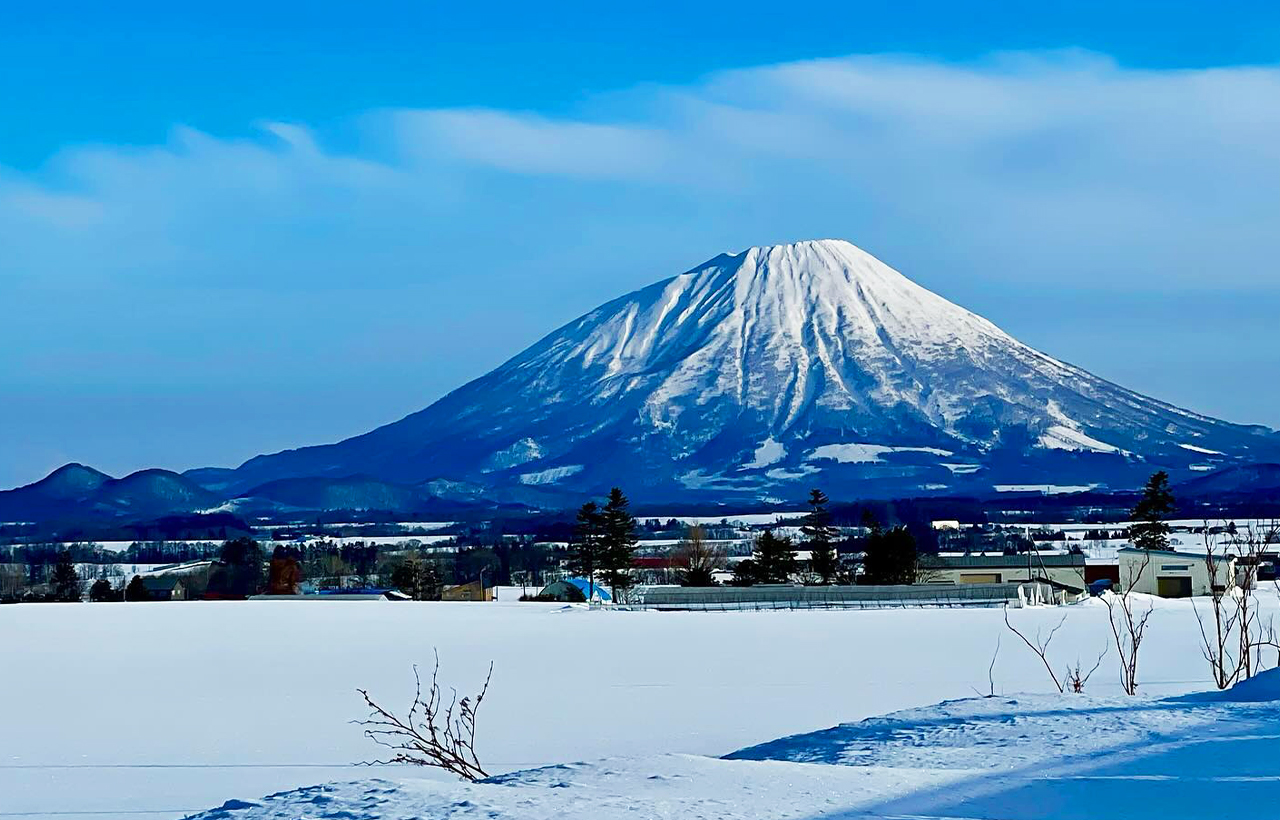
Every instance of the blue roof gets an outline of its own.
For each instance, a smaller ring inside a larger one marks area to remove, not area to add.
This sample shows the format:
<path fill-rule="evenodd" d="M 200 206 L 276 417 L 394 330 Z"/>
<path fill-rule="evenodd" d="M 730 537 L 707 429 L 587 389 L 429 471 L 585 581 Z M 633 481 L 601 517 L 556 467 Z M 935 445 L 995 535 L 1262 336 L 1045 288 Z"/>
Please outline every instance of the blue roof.
<path fill-rule="evenodd" d="M 579 589 L 585 599 L 590 599 L 591 584 L 587 579 L 577 578 L 566 578 L 565 582 L 573 585 Z M 611 597 L 607 589 L 596 583 L 594 586 L 594 596 L 599 600 L 605 602 L 611 602 Z"/>

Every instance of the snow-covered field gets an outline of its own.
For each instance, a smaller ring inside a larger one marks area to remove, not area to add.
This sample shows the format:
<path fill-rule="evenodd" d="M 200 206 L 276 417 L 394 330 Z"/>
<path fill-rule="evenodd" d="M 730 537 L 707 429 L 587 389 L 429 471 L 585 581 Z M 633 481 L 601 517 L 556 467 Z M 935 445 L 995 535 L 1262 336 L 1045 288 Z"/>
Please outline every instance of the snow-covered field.
<path fill-rule="evenodd" d="M 1108 780 L 1127 748 L 1150 763 L 1202 754 L 1205 777 L 1248 775 L 1255 780 L 1213 780 L 1215 800 L 1280 780 L 1280 754 L 1251 707 L 1160 703 L 1150 699 L 1209 688 L 1190 602 L 1160 602 L 1142 655 L 1143 700 L 1119 698 L 1113 649 L 1088 688 L 1099 700 L 1053 694 L 1040 663 L 1005 630 L 1000 610 L 935 610 L 690 613 L 613 612 L 520 603 L 265 602 L 27 605 L 0 608 L 0 817 L 175 817 L 238 800 L 257 805 L 215 816 L 480 817 L 748 817 L 873 816 L 1058 817 L 1045 803 L 1044 789 L 1087 790 L 1073 754 L 1088 754 L 1106 806 L 1121 789 Z M 421 770 L 355 768 L 378 753 L 349 721 L 364 715 L 354 688 L 367 687 L 384 705 L 402 709 L 411 693 L 411 663 L 428 663 L 438 647 L 445 682 L 470 692 L 494 660 L 493 688 L 481 714 L 480 755 L 491 772 L 515 773 L 494 783 L 466 787 L 425 776 Z M 1068 615 L 1050 650 L 1058 666 L 1095 657 L 1110 639 L 1105 606 L 1093 602 L 1069 608 L 1011 611 L 1020 628 L 1047 630 Z M 1191 738 L 1222 740 L 1224 731 L 1257 734 L 1259 741 L 1232 738 L 1231 756 L 1189 743 Z M 1003 642 L 993 675 L 999 698 L 933 706 L 988 691 L 988 667 L 998 638 Z M 261 804 L 260 796 L 328 782 L 355 780 L 360 785 L 288 795 Z M 913 707 L 926 710 L 828 733 L 836 725 Z M 988 793 L 996 783 L 1019 797 L 1001 814 Z M 780 738 L 814 732 L 811 738 L 772 743 Z M 754 746 L 734 760 L 712 759 Z M 1177 804 L 1156 817 L 1181 817 Z"/>

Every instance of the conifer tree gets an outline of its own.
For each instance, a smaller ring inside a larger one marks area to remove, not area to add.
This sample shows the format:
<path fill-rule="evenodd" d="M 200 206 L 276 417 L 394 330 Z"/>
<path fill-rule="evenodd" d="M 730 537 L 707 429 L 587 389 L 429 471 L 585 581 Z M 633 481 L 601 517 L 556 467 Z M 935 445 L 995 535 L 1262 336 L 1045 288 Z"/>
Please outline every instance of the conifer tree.
<path fill-rule="evenodd" d="M 69 552 L 64 550 L 58 554 L 57 560 L 54 566 L 50 582 L 54 599 L 63 602 L 75 602 L 80 600 L 81 594 L 80 579 Z"/>
<path fill-rule="evenodd" d="M 140 576 L 135 575 L 124 590 L 124 600 L 128 602 L 148 601 L 151 600 L 150 594 Z"/>
<path fill-rule="evenodd" d="M 795 569 L 795 557 L 793 545 L 789 538 L 775 536 L 771 530 L 767 530 L 756 539 L 753 557 L 756 578 L 761 583 L 787 583 Z"/>
<path fill-rule="evenodd" d="M 821 580 L 822 584 L 830 584 L 837 573 L 838 563 L 833 544 L 838 532 L 831 524 L 831 515 L 826 506 L 830 499 L 819 489 L 813 489 L 808 500 L 810 510 L 803 519 L 801 529 L 810 552 L 810 568 Z"/>
<path fill-rule="evenodd" d="M 102 602 L 111 601 L 114 595 L 114 591 L 110 581 L 105 578 L 98 578 L 91 586 L 89 592 L 89 598 L 91 602 Z"/>
<path fill-rule="evenodd" d="M 613 487 L 610 492 L 608 499 L 601 512 L 602 547 L 600 565 L 615 601 L 619 589 L 626 589 L 633 583 L 629 570 L 633 567 L 637 540 L 637 523 L 629 511 L 629 501 L 619 487 Z"/>
<path fill-rule="evenodd" d="M 914 536 L 905 527 L 899 526 L 886 531 L 881 529 L 877 522 L 872 528 L 864 544 L 863 572 L 866 583 L 893 585 L 915 583 L 918 563 L 918 553 Z"/>
<path fill-rule="evenodd" d="M 1129 535 L 1136 547 L 1147 550 L 1168 550 L 1170 528 L 1165 519 L 1175 510 L 1175 502 L 1169 486 L 1169 478 L 1167 472 L 1159 471 L 1151 476 L 1144 488 L 1143 496 L 1133 511 L 1132 516 L 1137 523 L 1130 527 Z"/>
<path fill-rule="evenodd" d="M 569 546 L 567 563 L 570 573 L 589 581 L 588 602 L 594 597 L 595 573 L 600 570 L 603 548 L 603 516 L 596 502 L 588 501 L 580 508 L 577 515 L 573 538 Z"/>

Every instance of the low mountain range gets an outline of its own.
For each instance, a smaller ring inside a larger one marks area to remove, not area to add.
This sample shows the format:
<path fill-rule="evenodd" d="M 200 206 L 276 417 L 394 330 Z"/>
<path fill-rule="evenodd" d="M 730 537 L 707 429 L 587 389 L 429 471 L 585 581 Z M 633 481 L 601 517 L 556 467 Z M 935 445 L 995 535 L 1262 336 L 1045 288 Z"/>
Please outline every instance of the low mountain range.
<path fill-rule="evenodd" d="M 516 502 L 537 506 L 567 506 L 621 483 L 635 499 L 652 503 L 755 502 L 802 498 L 808 487 L 821 486 L 834 498 L 877 498 L 1059 487 L 1133 488 L 1158 468 L 1182 482 L 1280 461 L 1280 434 L 1266 427 L 1221 421 L 1137 394 L 1021 343 L 981 317 L 932 293 L 847 241 L 827 240 L 759 247 L 718 258 L 608 303 L 562 327 L 496 369 L 404 419 L 342 442 L 259 456 L 232 470 L 211 468 L 178 475 L 148 470 L 145 498 L 188 496 L 193 504 L 256 497 L 289 506 L 414 504 L 429 500 Z M 56 506 L 62 486 L 83 486 L 89 503 L 108 509 L 121 505 L 109 482 L 73 471 L 40 492 Z"/>

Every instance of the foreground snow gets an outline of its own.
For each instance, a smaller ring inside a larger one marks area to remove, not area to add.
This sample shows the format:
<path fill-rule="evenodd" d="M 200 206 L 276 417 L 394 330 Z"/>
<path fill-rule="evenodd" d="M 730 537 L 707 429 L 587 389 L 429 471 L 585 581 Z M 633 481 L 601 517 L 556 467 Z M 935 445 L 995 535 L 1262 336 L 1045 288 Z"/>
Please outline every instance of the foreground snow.
<path fill-rule="evenodd" d="M 199 820 L 269 820 L 306 817 L 339 817 L 348 820 L 393 820 L 397 818 L 473 818 L 535 820 L 567 817 L 720 819 L 842 817 L 933 818 L 999 818 L 1003 820 L 1070 820 L 1103 810 L 1106 817 L 1174 820 L 1207 816 L 1223 805 L 1266 805 L 1280 776 L 1280 734 L 1275 729 L 1275 700 L 1280 697 L 1280 673 L 1271 672 L 1243 687 L 1239 702 L 1216 696 L 1163 700 L 1094 698 L 1068 695 L 976 698 L 907 711 L 756 746 L 721 759 L 682 755 L 664 755 L 553 766 L 501 776 L 479 784 L 453 785 L 414 779 L 379 779 L 306 788 L 252 801 L 233 801 L 198 816 Z"/>
<path fill-rule="evenodd" d="M 987 670 L 998 639 L 1004 640 L 994 672 L 996 693 L 1050 691 L 1044 668 L 1006 631 L 1000 610 L 933 610 L 700 613 L 610 612 L 521 603 L 264 602 L 0 606 L 0 817 L 177 818 L 234 798 L 260 802 L 260 796 L 320 783 L 383 777 L 404 788 L 483 805 L 497 785 L 462 790 L 446 781 L 400 785 L 398 778 L 425 776 L 420 770 L 357 768 L 377 752 L 348 721 L 363 715 L 355 688 L 364 686 L 389 707 L 404 708 L 411 693 L 411 664 L 428 663 L 438 647 L 445 682 L 471 692 L 494 660 L 494 682 L 482 716 L 481 757 L 491 772 L 509 774 L 572 761 L 610 760 L 606 767 L 633 775 L 592 778 L 604 763 L 570 768 L 574 778 L 623 796 L 666 787 L 671 800 L 716 799 L 713 777 L 704 789 L 696 772 L 759 772 L 753 762 L 710 759 L 790 735 L 988 692 Z M 1141 680 L 1147 697 L 1179 695 L 1211 687 L 1189 602 L 1159 602 L 1143 652 Z M 1110 639 L 1106 608 L 1095 602 L 1077 607 L 1010 611 L 1023 630 L 1049 629 L 1068 616 L 1051 650 L 1058 668 L 1079 658 L 1091 662 Z M 895 791 L 866 772 L 841 766 L 831 798 L 851 802 L 864 784 L 879 795 L 914 793 L 925 787 L 912 780 Z M 784 781 L 801 784 L 812 766 L 804 758 L 770 750 Z M 1102 698 L 1119 695 L 1113 649 L 1088 688 Z M 1097 742 L 1135 743 L 1109 721 Z M 925 766 L 951 778 L 971 765 L 962 761 Z M 885 746 L 875 763 L 900 770 Z M 943 761 L 945 745 L 930 741 L 934 761 Z M 681 779 L 674 761 L 696 760 Z M 1083 738 L 1087 725 L 1061 730 Z M 777 784 L 753 783 L 762 795 Z"/>

